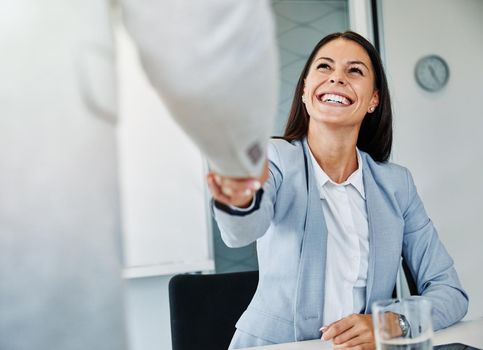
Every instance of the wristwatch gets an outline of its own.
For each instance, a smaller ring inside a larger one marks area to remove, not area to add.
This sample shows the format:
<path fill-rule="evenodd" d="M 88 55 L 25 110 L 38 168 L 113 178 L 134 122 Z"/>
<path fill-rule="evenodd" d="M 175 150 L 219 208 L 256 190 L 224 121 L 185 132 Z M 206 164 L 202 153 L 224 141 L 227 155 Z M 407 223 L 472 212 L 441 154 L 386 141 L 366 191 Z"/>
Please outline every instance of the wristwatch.
<path fill-rule="evenodd" d="M 398 317 L 399 325 L 401 329 L 402 337 L 406 337 L 409 333 L 410 329 L 410 327 L 409 323 L 404 315 L 400 314 L 398 314 Z"/>

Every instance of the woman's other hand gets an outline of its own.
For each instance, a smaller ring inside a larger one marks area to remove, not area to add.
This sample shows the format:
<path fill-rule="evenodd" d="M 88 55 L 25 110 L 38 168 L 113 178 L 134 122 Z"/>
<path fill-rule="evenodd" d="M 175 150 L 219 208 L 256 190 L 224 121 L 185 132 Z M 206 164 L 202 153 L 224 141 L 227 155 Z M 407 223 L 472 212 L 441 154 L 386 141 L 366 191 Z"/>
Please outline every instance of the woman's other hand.
<path fill-rule="evenodd" d="M 269 171 L 268 170 L 268 164 L 266 162 L 262 176 L 258 178 L 239 178 L 223 176 L 213 172 L 208 173 L 207 178 L 208 185 L 212 195 L 215 200 L 223 204 L 244 208 L 248 207 L 251 203 L 256 192 L 261 188 L 268 178 Z"/>
<path fill-rule="evenodd" d="M 332 340 L 335 349 L 371 350 L 375 350 L 375 343 L 373 326 L 372 315 L 358 314 L 352 314 L 329 325 L 321 328 L 323 335 L 321 339 L 326 340 Z"/>

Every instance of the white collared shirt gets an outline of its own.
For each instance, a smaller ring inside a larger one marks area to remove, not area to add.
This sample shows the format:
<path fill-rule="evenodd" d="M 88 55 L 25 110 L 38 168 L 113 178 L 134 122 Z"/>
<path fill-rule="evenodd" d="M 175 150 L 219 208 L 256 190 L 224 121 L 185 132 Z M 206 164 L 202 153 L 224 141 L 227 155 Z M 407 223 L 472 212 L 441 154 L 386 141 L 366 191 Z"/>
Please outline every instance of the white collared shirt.
<path fill-rule="evenodd" d="M 365 306 L 365 295 L 368 266 L 369 252 L 368 223 L 362 169 L 362 162 L 359 150 L 357 150 L 358 168 L 345 182 L 338 184 L 331 180 L 318 164 L 309 148 L 315 176 L 322 203 L 323 212 L 328 232 L 326 269 L 325 280 L 324 313 L 323 318 L 325 326 L 353 313 L 360 313 Z"/>

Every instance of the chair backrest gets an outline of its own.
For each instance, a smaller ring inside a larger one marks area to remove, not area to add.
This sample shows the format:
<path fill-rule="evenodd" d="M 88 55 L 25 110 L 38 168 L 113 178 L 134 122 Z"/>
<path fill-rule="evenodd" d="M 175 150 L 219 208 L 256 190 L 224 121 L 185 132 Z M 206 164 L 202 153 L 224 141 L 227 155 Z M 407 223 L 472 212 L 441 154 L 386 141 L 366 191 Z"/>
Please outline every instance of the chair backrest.
<path fill-rule="evenodd" d="M 409 267 L 404 258 L 401 258 L 401 263 L 402 271 L 400 271 L 403 275 L 407 284 L 409 291 L 410 295 L 415 296 L 419 295 L 419 294 L 415 280 L 411 272 Z M 397 286 L 395 286 L 394 289 L 392 296 L 393 298 L 397 298 L 398 297 L 397 292 Z"/>
<path fill-rule="evenodd" d="M 255 292 L 258 282 L 258 271 L 206 275 L 198 274 L 183 274 L 172 277 L 169 283 L 169 290 L 172 346 L 172 350 L 198 350 L 202 349 L 219 350 L 227 350 L 235 330 L 235 324 L 247 307 Z M 412 296 L 418 294 L 415 282 L 406 263 L 403 258 L 402 265 L 405 276 Z M 396 298 L 396 287 L 392 296 Z"/>
<path fill-rule="evenodd" d="M 227 350 L 235 330 L 235 324 L 247 307 L 253 296 L 258 283 L 258 271 L 205 275 L 182 274 L 174 276 L 169 283 L 169 290 L 171 325 L 172 350 L 198 350 L 202 349 L 219 350 Z"/>
<path fill-rule="evenodd" d="M 402 265 L 407 284 L 410 292 L 410 295 L 419 295 L 419 293 L 417 287 L 416 282 L 411 272 L 409 267 L 406 262 L 404 258 L 402 260 Z"/>

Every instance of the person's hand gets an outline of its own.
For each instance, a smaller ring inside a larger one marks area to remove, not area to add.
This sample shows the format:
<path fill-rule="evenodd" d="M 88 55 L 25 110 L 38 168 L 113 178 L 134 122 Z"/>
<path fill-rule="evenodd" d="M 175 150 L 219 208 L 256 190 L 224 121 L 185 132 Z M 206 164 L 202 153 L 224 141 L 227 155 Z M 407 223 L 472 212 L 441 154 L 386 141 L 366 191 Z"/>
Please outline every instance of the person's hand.
<path fill-rule="evenodd" d="M 363 314 L 352 314 L 320 329 L 323 333 L 322 340 L 332 340 L 335 349 L 342 349 L 340 348 L 358 350 L 375 350 L 375 343 L 372 316 Z"/>
<path fill-rule="evenodd" d="M 387 334 L 385 335 L 391 337 L 389 338 L 394 338 L 402 336 L 402 330 L 399 321 L 399 315 L 395 313 L 391 312 L 386 312 L 383 317 L 384 317 L 385 331 Z"/>
<path fill-rule="evenodd" d="M 223 176 L 211 171 L 207 176 L 207 181 L 212 195 L 215 200 L 226 205 L 230 205 L 242 208 L 247 207 L 250 205 L 256 192 L 261 188 L 268 178 L 269 171 L 268 170 L 268 163 L 266 163 L 264 167 L 263 174 L 257 178 L 239 178 Z"/>

